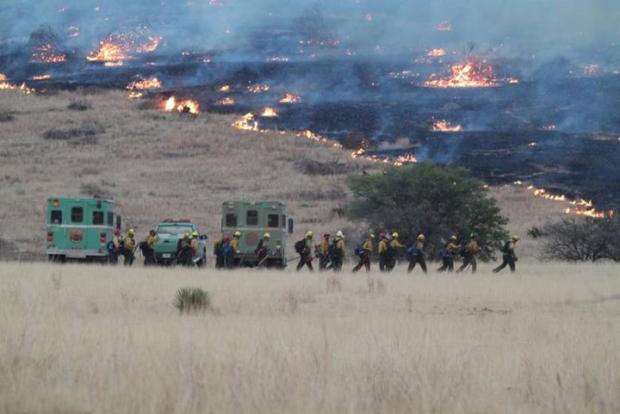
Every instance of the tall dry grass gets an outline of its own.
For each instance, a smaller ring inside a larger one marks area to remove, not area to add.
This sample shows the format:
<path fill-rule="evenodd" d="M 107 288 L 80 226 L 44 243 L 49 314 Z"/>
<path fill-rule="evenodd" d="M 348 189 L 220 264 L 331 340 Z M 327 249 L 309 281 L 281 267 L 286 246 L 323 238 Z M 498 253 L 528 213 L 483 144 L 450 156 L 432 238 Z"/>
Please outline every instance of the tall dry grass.
<path fill-rule="evenodd" d="M 168 413 L 390 412 L 477 413 L 519 412 L 548 413 L 614 413 L 620 411 L 620 282 L 617 265 L 523 265 L 519 274 L 491 275 L 485 267 L 478 276 L 382 274 L 298 274 L 291 272 L 221 272 L 175 269 L 0 264 L 0 412 L 117 413 L 155 412 Z M 181 315 L 172 303 L 180 287 L 198 287 L 208 291 L 213 303 L 210 311 Z"/>

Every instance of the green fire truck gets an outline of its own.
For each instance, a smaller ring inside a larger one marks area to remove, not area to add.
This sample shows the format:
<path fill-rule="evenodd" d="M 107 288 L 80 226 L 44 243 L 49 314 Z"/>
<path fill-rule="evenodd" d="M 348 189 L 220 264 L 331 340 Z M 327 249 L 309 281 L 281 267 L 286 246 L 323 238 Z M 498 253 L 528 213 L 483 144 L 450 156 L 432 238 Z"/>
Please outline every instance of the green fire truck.
<path fill-rule="evenodd" d="M 176 262 L 178 257 L 180 242 L 186 233 L 191 233 L 196 232 L 200 233 L 198 227 L 189 220 L 185 219 L 179 220 L 169 219 L 165 219 L 157 225 L 155 231 L 158 238 L 154 248 L 156 263 L 162 265 L 170 265 Z M 207 235 L 200 235 L 199 240 L 199 247 L 198 251 L 193 259 L 195 264 L 199 266 L 206 265 L 207 260 L 206 249 Z"/>
<path fill-rule="evenodd" d="M 266 201 L 257 202 L 235 201 L 229 201 L 222 204 L 222 236 L 232 238 L 236 230 L 241 233 L 238 252 L 234 256 L 235 265 L 243 267 L 253 267 L 261 264 L 267 267 L 282 268 L 286 267 L 287 262 L 286 255 L 287 235 L 293 232 L 293 219 L 287 219 L 286 212 L 286 207 L 283 203 Z M 256 251 L 260 240 L 266 232 L 271 233 L 271 238 L 268 244 L 268 255 L 264 262 L 260 263 Z"/>
<path fill-rule="evenodd" d="M 115 216 L 114 209 L 114 201 L 100 198 L 79 198 L 53 197 L 48 199 L 47 206 L 46 228 L 47 232 L 47 250 L 48 258 L 52 261 L 64 262 L 68 260 L 75 260 L 99 262 L 108 262 L 107 244 L 111 240 L 115 226 L 120 229 L 121 221 L 120 216 Z"/>

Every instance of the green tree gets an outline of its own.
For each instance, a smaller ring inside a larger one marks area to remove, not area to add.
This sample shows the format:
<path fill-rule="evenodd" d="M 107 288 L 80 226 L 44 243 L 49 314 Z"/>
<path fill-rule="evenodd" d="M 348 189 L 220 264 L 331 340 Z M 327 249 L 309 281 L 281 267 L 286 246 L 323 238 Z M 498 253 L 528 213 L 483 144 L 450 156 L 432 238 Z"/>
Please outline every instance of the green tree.
<path fill-rule="evenodd" d="M 350 218 L 366 221 L 370 227 L 378 231 L 382 229 L 399 232 L 403 241 L 410 245 L 419 233 L 425 234 L 427 241 L 427 250 L 435 258 L 447 238 L 454 234 L 462 241 L 467 241 L 471 233 L 478 233 L 482 247 L 481 260 L 493 259 L 493 253 L 508 236 L 505 226 L 508 220 L 501 215 L 494 199 L 490 197 L 482 182 L 472 177 L 467 170 L 461 168 L 437 166 L 429 163 L 420 163 L 408 167 L 390 168 L 380 174 L 352 176 L 348 182 L 355 198 L 345 211 Z"/>

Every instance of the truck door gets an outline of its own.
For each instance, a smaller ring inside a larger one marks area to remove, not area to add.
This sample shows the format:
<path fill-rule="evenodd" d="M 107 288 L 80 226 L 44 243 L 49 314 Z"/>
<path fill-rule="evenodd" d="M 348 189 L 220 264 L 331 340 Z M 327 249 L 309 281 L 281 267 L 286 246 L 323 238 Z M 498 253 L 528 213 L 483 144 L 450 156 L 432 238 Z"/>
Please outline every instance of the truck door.
<path fill-rule="evenodd" d="M 72 206 L 70 212 L 70 218 L 69 225 L 63 228 L 66 230 L 65 237 L 67 238 L 70 249 L 75 249 L 82 250 L 86 248 L 87 240 L 86 227 L 84 226 L 85 220 L 85 214 L 84 207 L 80 206 Z"/>

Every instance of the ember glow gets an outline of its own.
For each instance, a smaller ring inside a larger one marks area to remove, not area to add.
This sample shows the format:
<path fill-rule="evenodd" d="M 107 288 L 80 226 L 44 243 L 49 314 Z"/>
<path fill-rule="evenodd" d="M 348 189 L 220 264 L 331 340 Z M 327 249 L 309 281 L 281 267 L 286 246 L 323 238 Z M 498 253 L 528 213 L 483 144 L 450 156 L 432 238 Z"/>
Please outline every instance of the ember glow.
<path fill-rule="evenodd" d="M 197 101 L 191 100 L 187 100 L 177 101 L 174 96 L 166 100 L 164 104 L 164 110 L 168 112 L 174 112 L 196 114 L 200 113 L 200 107 Z"/>
<path fill-rule="evenodd" d="M 444 49 L 438 48 L 440 49 L 434 49 L 430 50 L 427 54 L 427 56 L 432 57 L 441 57 L 446 55 L 446 51 Z"/>
<path fill-rule="evenodd" d="M 232 88 L 231 87 L 230 85 L 222 85 L 218 90 L 219 92 L 226 93 L 230 92 Z"/>
<path fill-rule="evenodd" d="M 162 87 L 161 81 L 156 77 L 150 77 L 152 78 L 143 79 L 131 82 L 127 87 L 128 90 L 141 90 L 158 89 Z"/>
<path fill-rule="evenodd" d="M 230 97 L 226 97 L 216 101 L 216 105 L 228 106 L 236 104 L 235 99 L 234 99 Z"/>
<path fill-rule="evenodd" d="M 500 80 L 496 78 L 493 67 L 485 60 L 471 60 L 465 63 L 452 65 L 450 69 L 450 75 L 445 77 L 441 77 L 435 74 L 431 75 L 429 79 L 425 81 L 423 85 L 430 88 L 475 88 L 496 87 L 502 84 L 511 83 L 518 83 L 517 79 L 510 79 Z"/>
<path fill-rule="evenodd" d="M 271 86 L 267 85 L 257 84 L 259 85 L 253 85 L 248 87 L 248 92 L 255 94 L 256 94 L 269 91 Z"/>
<path fill-rule="evenodd" d="M 47 74 L 43 74 L 45 75 L 36 75 L 31 78 L 31 79 L 35 81 L 39 81 L 48 80 L 52 78 L 51 75 Z"/>
<path fill-rule="evenodd" d="M 298 95 L 287 93 L 279 100 L 280 105 L 281 104 L 292 104 L 299 103 L 301 99 Z"/>
<path fill-rule="evenodd" d="M 461 132 L 463 129 L 461 125 L 453 125 L 448 122 L 449 121 L 443 120 L 436 120 L 438 121 L 434 121 L 432 128 L 433 133 L 434 132 Z"/>
<path fill-rule="evenodd" d="M 399 167 L 406 165 L 417 163 L 416 157 L 412 154 L 406 154 L 393 158 L 386 156 L 371 155 L 367 153 L 366 149 L 361 148 L 350 154 L 351 158 L 355 159 L 359 159 L 367 161 L 374 163 L 380 163 L 387 164 Z"/>
<path fill-rule="evenodd" d="M 50 64 L 61 63 L 66 61 L 66 54 L 60 52 L 55 49 L 54 45 L 47 43 L 38 46 L 32 54 L 31 62 L 36 63 L 43 63 Z"/>

